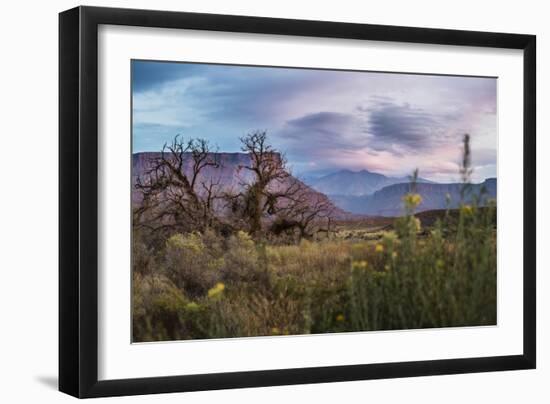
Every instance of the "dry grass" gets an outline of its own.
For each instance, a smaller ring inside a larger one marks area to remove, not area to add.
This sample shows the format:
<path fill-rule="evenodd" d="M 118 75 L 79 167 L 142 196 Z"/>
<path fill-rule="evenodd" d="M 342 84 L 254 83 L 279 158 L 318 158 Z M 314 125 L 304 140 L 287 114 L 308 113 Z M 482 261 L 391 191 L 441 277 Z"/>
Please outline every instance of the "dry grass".
<path fill-rule="evenodd" d="M 134 270 L 134 341 L 143 341 L 318 333 L 496 324 L 496 249 L 494 207 L 482 209 L 466 206 L 447 220 L 445 216 L 432 227 L 425 229 L 413 215 L 396 220 L 395 230 L 386 231 L 352 228 L 353 237 L 347 237 L 345 228 L 331 238 L 312 242 L 304 240 L 298 245 L 269 245 L 253 241 L 246 233 L 240 232 L 226 240 L 211 234 L 194 233 L 172 236 L 158 255 L 152 257 L 148 249 L 136 245 L 134 262 L 142 266 Z M 362 236 L 363 232 L 377 234 L 376 238 Z"/>

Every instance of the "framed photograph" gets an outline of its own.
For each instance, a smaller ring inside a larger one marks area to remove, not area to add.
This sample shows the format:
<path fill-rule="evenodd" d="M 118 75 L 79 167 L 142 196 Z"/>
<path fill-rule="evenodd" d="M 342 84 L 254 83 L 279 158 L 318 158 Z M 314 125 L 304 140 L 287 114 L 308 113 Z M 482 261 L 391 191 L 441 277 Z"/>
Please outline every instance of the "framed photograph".
<path fill-rule="evenodd" d="M 535 210 L 536 39 L 528 35 L 173 12 L 80 7 L 59 14 L 60 248 L 59 390 L 79 398 L 478 372 L 536 368 Z"/>

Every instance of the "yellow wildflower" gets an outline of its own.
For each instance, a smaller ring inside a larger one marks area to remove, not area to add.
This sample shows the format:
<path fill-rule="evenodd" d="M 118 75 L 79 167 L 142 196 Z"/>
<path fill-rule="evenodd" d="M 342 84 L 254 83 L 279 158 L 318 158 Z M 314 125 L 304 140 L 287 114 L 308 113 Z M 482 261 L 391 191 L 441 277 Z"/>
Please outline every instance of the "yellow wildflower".
<path fill-rule="evenodd" d="M 407 207 L 413 208 L 417 207 L 422 201 L 422 199 L 421 195 L 414 193 L 407 193 L 403 198 L 404 203 L 405 203 Z"/>
<path fill-rule="evenodd" d="M 342 322 L 345 321 L 345 316 L 342 314 L 338 314 L 336 317 L 336 321 L 338 322 Z"/>
<path fill-rule="evenodd" d="M 392 258 L 394 259 L 397 258 L 398 254 L 398 253 L 394 251 L 392 254 Z"/>
<path fill-rule="evenodd" d="M 274 327 L 271 329 L 271 333 L 274 334 L 279 334 L 280 332 L 280 331 L 278 327 Z"/>
<path fill-rule="evenodd" d="M 417 232 L 420 232 L 421 230 L 421 222 L 419 218 L 415 217 L 414 220 L 414 224 Z"/>
<path fill-rule="evenodd" d="M 196 311 L 198 310 L 200 306 L 195 302 L 190 302 L 186 304 L 186 309 L 188 309 L 190 311 Z"/>
<path fill-rule="evenodd" d="M 462 210 L 465 215 L 469 215 L 473 213 L 473 209 L 471 205 L 463 205 L 462 208 Z"/>
<path fill-rule="evenodd" d="M 384 246 L 381 244 L 376 244 L 375 249 L 376 252 L 378 253 L 382 253 L 384 250 Z"/>
<path fill-rule="evenodd" d="M 218 282 L 215 286 L 208 291 L 208 297 L 210 298 L 214 298 L 220 295 L 224 291 L 225 287 L 224 283 Z"/>
<path fill-rule="evenodd" d="M 355 270 L 364 270 L 366 269 L 368 265 L 367 261 L 363 260 L 359 260 L 361 261 L 354 261 L 352 264 L 352 269 Z"/>

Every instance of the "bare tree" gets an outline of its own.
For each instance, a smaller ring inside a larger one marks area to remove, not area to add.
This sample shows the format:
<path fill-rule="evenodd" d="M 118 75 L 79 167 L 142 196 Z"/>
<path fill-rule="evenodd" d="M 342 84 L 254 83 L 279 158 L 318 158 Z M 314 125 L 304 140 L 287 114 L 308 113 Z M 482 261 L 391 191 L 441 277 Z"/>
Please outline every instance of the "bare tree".
<path fill-rule="evenodd" d="M 328 232 L 335 207 L 326 196 L 313 191 L 303 184 L 301 184 L 300 190 L 295 197 L 292 198 L 287 205 L 280 209 L 278 218 L 272 224 L 270 230 L 275 234 L 279 234 L 283 232 L 298 232 L 299 239 L 305 238 L 308 239 L 312 238 L 314 234 L 320 231 L 324 231 Z M 326 227 L 322 226 L 326 223 Z"/>
<path fill-rule="evenodd" d="M 314 191 L 290 174 L 285 157 L 270 145 L 265 131 L 255 131 L 240 139 L 242 144 L 242 151 L 247 153 L 250 157 L 250 163 L 238 168 L 252 174 L 252 178 L 244 179 L 241 183 L 241 192 L 227 195 L 231 211 L 236 214 L 246 226 L 251 234 L 256 237 L 261 236 L 266 230 L 276 235 L 284 233 L 298 233 L 299 238 L 305 237 L 310 238 L 320 226 L 321 220 L 332 215 L 334 206 L 326 197 Z"/>
<path fill-rule="evenodd" d="M 135 223 L 139 226 L 147 227 L 153 230 L 174 230 L 179 231 L 202 230 L 220 223 L 214 212 L 216 200 L 221 198 L 219 190 L 219 180 L 211 177 L 205 179 L 203 173 L 207 167 L 218 168 L 217 154 L 213 151 L 208 141 L 203 139 L 194 139 L 184 140 L 177 135 L 171 144 L 165 144 L 159 156 L 151 159 L 148 163 L 145 173 L 136 180 L 135 188 L 141 193 L 141 203 L 135 211 Z"/>
<path fill-rule="evenodd" d="M 185 141 L 177 136 L 172 143 L 163 147 L 160 156 L 150 159 L 145 171 L 136 181 L 135 187 L 139 192 L 141 200 L 134 212 L 135 228 L 144 227 L 153 231 L 177 232 L 200 231 L 210 228 L 223 233 L 243 228 L 258 238 L 269 232 L 297 232 L 299 237 L 310 237 L 321 228 L 322 219 L 329 218 L 334 208 L 326 196 L 317 193 L 289 173 L 285 157 L 268 143 L 266 132 L 256 131 L 240 139 L 243 151 L 249 156 L 249 163 L 240 165 L 236 171 L 244 174 L 235 192 L 228 191 L 227 184 L 222 184 L 220 178 L 215 176 L 212 169 L 220 167 L 218 156 L 205 139 L 192 139 Z"/>
<path fill-rule="evenodd" d="M 255 131 L 240 139 L 242 145 L 241 150 L 250 156 L 250 164 L 242 165 L 238 169 L 252 173 L 252 179 L 241 183 L 242 191 L 227 197 L 231 204 L 233 212 L 238 212 L 248 224 L 248 229 L 251 234 L 257 236 L 262 232 L 263 228 L 262 218 L 275 216 L 282 200 L 291 198 L 298 193 L 299 189 L 298 183 L 290 174 L 287 168 L 285 157 L 271 146 L 268 142 L 266 131 Z"/>

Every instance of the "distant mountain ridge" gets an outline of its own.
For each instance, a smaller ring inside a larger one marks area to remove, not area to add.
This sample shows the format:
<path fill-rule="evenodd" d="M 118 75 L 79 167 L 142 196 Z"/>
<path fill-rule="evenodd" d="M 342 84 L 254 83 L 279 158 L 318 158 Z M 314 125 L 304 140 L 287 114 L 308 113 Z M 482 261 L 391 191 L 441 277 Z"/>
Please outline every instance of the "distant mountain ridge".
<path fill-rule="evenodd" d="M 233 153 L 217 152 L 212 154 L 219 165 L 219 167 L 206 166 L 201 172 L 198 179 L 198 183 L 205 181 L 212 181 L 219 184 L 219 190 L 222 192 L 237 192 L 242 190 L 243 184 L 253 181 L 255 175 L 249 170 L 243 170 L 239 167 L 250 165 L 251 161 L 250 155 L 237 152 Z M 161 156 L 161 152 L 140 152 L 132 154 L 132 181 L 134 185 L 138 178 L 145 176 L 151 161 Z M 291 176 L 288 181 L 297 181 L 302 184 L 312 202 L 319 200 L 327 199 L 331 204 L 331 200 L 324 194 L 317 191 L 306 184 Z M 182 171 L 188 175 L 192 172 L 192 165 L 193 161 L 191 153 L 185 153 L 184 158 L 184 164 Z M 333 204 L 334 218 L 346 218 L 351 215 Z M 140 193 L 133 186 L 132 195 L 132 200 L 134 204 L 139 204 L 141 200 Z M 276 190 L 276 184 L 273 189 Z"/>
<path fill-rule="evenodd" d="M 389 177 L 365 170 L 355 172 L 348 170 L 342 170 L 332 174 L 329 174 L 317 179 L 311 179 L 306 182 L 301 181 L 311 193 L 312 201 L 318 198 L 328 198 L 334 206 L 334 218 L 347 219 L 357 216 L 398 216 L 403 214 L 402 196 L 410 190 L 410 178 L 402 177 Z M 238 191 L 242 186 L 242 181 L 247 182 L 253 180 L 253 174 L 248 170 L 239 170 L 239 166 L 250 165 L 250 156 L 244 153 L 215 153 L 221 168 L 207 167 L 201 173 L 200 180 L 211 179 L 219 183 L 223 191 Z M 423 201 L 418 207 L 417 212 L 435 209 L 445 209 L 447 205 L 447 194 L 451 202 L 448 207 L 453 208 L 459 206 L 461 183 L 442 184 L 419 178 L 415 191 L 422 196 Z M 132 159 L 132 179 L 134 184 L 139 176 L 143 176 L 147 170 L 147 165 L 150 160 L 160 156 L 160 152 L 142 152 L 133 154 Z M 473 184 L 471 188 L 471 194 L 478 194 L 483 186 L 486 190 L 483 204 L 490 198 L 496 198 L 497 181 L 495 177 L 486 180 L 481 184 Z M 183 172 L 190 173 L 192 160 L 190 154 L 183 168 Z M 140 193 L 133 188 L 132 199 L 135 204 L 140 202 Z M 371 193 L 364 193 L 374 189 Z"/>
<path fill-rule="evenodd" d="M 244 180 L 247 181 L 253 178 L 251 172 L 247 170 L 241 170 L 237 173 L 239 166 L 248 165 L 250 162 L 250 157 L 244 153 L 226 153 L 218 152 L 210 154 L 215 155 L 216 161 L 220 164 L 220 168 L 217 168 L 209 166 L 204 168 L 201 173 L 201 179 L 208 179 L 219 180 L 224 190 L 228 190 L 240 186 L 240 182 Z M 134 181 L 140 176 L 144 175 L 150 161 L 161 156 L 161 152 L 140 152 L 132 154 L 132 176 Z M 192 169 L 192 161 L 191 153 L 184 153 L 184 159 L 185 163 L 183 170 L 186 174 L 190 174 Z"/>
<path fill-rule="evenodd" d="M 360 196 L 346 195 L 332 195 L 328 197 L 339 207 L 355 214 L 374 216 L 398 216 L 403 214 L 403 206 L 402 197 L 410 191 L 410 183 L 401 183 L 388 186 L 369 195 Z M 444 184 L 434 183 L 417 183 L 415 192 L 421 195 L 422 201 L 416 210 L 418 212 L 437 209 L 454 208 L 458 207 L 460 203 L 460 192 L 463 184 L 457 183 Z M 496 199 L 497 191 L 497 178 L 490 178 L 479 184 L 472 184 L 465 199 L 466 204 L 472 202 L 473 197 L 481 195 L 481 190 L 485 189 L 480 202 L 482 206 L 490 199 Z"/>
<path fill-rule="evenodd" d="M 391 177 L 381 174 L 373 172 L 367 170 L 355 171 L 344 169 L 309 181 L 308 184 L 318 191 L 323 193 L 329 196 L 333 195 L 354 196 L 362 196 L 369 195 L 383 188 L 394 184 L 407 183 L 410 181 L 408 177 Z M 434 183 L 434 182 L 420 177 L 417 181 L 419 183 Z"/>

